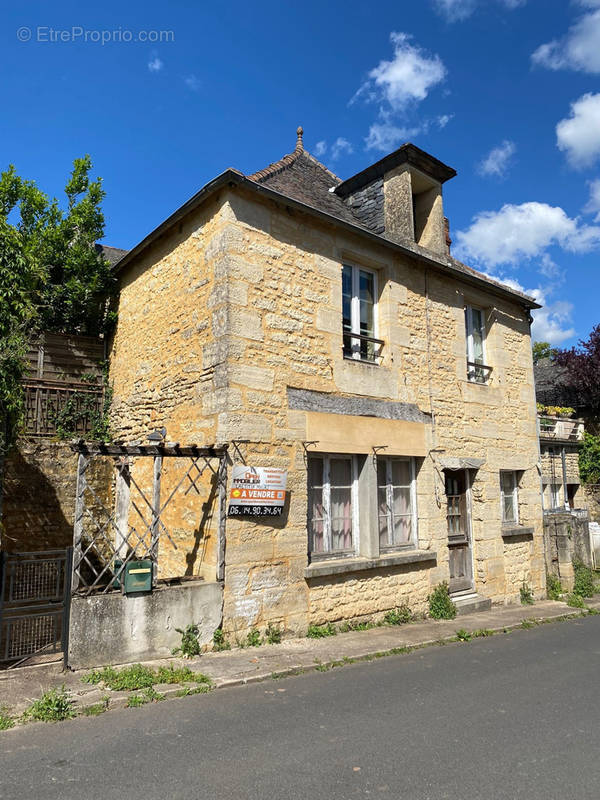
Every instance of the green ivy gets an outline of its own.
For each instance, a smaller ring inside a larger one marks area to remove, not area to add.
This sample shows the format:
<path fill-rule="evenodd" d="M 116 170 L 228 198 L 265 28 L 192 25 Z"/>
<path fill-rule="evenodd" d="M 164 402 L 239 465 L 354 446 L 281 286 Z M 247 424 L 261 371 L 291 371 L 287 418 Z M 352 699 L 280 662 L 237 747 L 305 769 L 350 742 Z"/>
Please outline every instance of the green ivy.
<path fill-rule="evenodd" d="M 600 436 L 595 436 L 585 431 L 579 454 L 579 467 L 581 479 L 584 484 L 596 484 L 600 483 Z"/>

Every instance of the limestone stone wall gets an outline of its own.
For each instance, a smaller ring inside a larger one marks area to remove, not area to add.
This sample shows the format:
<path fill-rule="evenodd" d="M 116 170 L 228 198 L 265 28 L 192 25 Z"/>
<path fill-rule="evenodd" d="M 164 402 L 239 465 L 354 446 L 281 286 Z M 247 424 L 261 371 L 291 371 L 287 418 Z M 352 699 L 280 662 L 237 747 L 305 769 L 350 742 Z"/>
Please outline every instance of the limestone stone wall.
<path fill-rule="evenodd" d="M 31 440 L 21 439 L 5 461 L 5 468 L 0 549 L 10 552 L 27 552 L 52 549 L 63 549 L 72 545 L 76 482 L 77 458 L 67 443 L 42 440 Z M 99 459 L 90 465 L 88 477 L 101 499 L 110 503 L 112 485 L 112 465 Z"/>
<path fill-rule="evenodd" d="M 289 506 L 278 521 L 228 520 L 223 627 L 233 635 L 274 622 L 293 632 L 304 632 L 309 622 L 381 612 L 402 602 L 421 609 L 432 586 L 449 576 L 443 467 L 445 458 L 480 458 L 484 465 L 471 472 L 473 568 L 476 590 L 498 603 L 516 599 L 525 575 L 537 597 L 545 592 L 545 579 L 533 371 L 527 312 L 517 304 L 437 273 L 366 238 L 239 190 L 223 193 L 210 206 L 195 212 L 131 266 L 123 279 L 118 325 L 112 350 L 111 373 L 115 394 L 113 421 L 123 438 L 144 437 L 151 428 L 166 425 L 168 439 L 201 444 L 228 443 L 232 462 L 288 469 Z M 415 404 L 434 423 L 426 426 L 427 453 L 418 474 L 419 548 L 437 552 L 435 566 L 307 582 L 306 411 L 288 408 L 287 387 Z M 342 263 L 353 263 L 377 270 L 379 291 L 377 336 L 386 342 L 379 366 L 342 359 L 341 278 Z M 486 360 L 494 369 L 488 386 L 466 381 L 464 304 L 483 307 L 487 324 Z M 505 545 L 501 535 L 499 469 L 519 470 L 520 522 L 535 530 L 527 545 Z"/>

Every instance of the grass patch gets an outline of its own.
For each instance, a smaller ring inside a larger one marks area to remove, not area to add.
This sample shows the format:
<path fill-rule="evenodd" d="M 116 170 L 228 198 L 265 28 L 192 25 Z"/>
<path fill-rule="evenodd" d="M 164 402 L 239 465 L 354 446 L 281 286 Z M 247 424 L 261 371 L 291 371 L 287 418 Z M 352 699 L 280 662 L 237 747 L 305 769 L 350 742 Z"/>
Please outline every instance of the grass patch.
<path fill-rule="evenodd" d="M 389 625 L 398 625 L 410 623 L 415 619 L 413 613 L 408 605 L 402 605 L 387 612 L 384 617 L 384 622 Z"/>
<path fill-rule="evenodd" d="M 172 684 L 192 682 L 207 684 L 212 684 L 211 678 L 200 672 L 195 672 L 187 667 L 175 667 L 171 665 L 167 667 L 163 666 L 159 667 L 156 673 L 156 678 L 153 683 L 164 684 Z"/>
<path fill-rule="evenodd" d="M 472 638 L 482 638 L 492 636 L 494 635 L 494 631 L 487 629 L 478 629 L 472 632 Z"/>
<path fill-rule="evenodd" d="M 138 694 L 131 695 L 128 700 L 126 707 L 130 708 L 137 707 L 153 702 L 159 702 L 165 699 L 165 695 L 157 692 L 152 687 L 148 687 Z"/>
<path fill-rule="evenodd" d="M 181 697 L 193 695 L 208 693 L 213 689 L 212 684 L 210 685 L 203 684 L 195 687 L 184 687 L 176 692 L 174 696 Z"/>
<path fill-rule="evenodd" d="M 429 607 L 430 617 L 437 620 L 442 619 L 455 619 L 457 612 L 456 606 L 449 597 L 448 583 L 445 581 L 436 586 L 432 592 L 428 597 Z"/>
<path fill-rule="evenodd" d="M 157 682 L 154 670 L 138 663 L 122 669 L 118 670 L 112 667 L 107 667 L 92 671 L 80 679 L 84 682 L 94 684 L 102 683 L 113 691 L 126 691 L 143 689 L 152 687 L 153 683 Z"/>
<path fill-rule="evenodd" d="M 72 701 L 65 689 L 64 685 L 59 689 L 52 689 L 44 693 L 38 700 L 34 701 L 28 709 L 23 713 L 23 719 L 28 720 L 48 722 L 57 722 L 75 717 L 75 712 Z"/>
<path fill-rule="evenodd" d="M 0 706 L 0 731 L 7 730 L 15 726 L 15 721 L 13 717 L 6 708 Z"/>
<path fill-rule="evenodd" d="M 307 638 L 318 639 L 336 635 L 337 631 L 336 627 L 331 623 L 321 626 L 312 624 L 308 626 Z"/>
<path fill-rule="evenodd" d="M 83 716 L 98 716 L 108 710 L 109 706 L 109 702 L 110 698 L 107 696 L 102 699 L 101 702 L 87 706 L 81 707 L 79 710 L 79 714 Z"/>

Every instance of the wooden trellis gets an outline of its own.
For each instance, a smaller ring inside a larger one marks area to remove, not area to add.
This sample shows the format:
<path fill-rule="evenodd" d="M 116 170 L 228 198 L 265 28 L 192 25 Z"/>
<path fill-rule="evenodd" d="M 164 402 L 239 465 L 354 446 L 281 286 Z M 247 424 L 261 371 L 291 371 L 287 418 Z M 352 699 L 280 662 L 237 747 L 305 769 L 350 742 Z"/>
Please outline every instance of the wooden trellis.
<path fill-rule="evenodd" d="M 108 592 L 121 585 L 126 565 L 131 560 L 148 559 L 153 562 L 153 584 L 156 585 L 161 536 L 166 537 L 176 551 L 177 546 L 163 520 L 165 510 L 182 491 L 184 496 L 192 492 L 200 493 L 198 483 L 207 469 L 215 476 L 218 495 L 218 530 L 216 580 L 224 580 L 227 471 L 227 447 L 181 446 L 177 443 L 119 444 L 87 443 L 80 439 L 70 445 L 78 455 L 77 480 L 74 527 L 72 592 L 87 594 Z M 116 472 L 114 503 L 110 509 L 86 476 L 93 458 L 112 457 Z M 188 459 L 189 465 L 164 501 L 161 497 L 161 478 L 165 459 Z M 152 459 L 152 491 L 147 493 L 134 476 L 131 464 L 141 459 Z"/>

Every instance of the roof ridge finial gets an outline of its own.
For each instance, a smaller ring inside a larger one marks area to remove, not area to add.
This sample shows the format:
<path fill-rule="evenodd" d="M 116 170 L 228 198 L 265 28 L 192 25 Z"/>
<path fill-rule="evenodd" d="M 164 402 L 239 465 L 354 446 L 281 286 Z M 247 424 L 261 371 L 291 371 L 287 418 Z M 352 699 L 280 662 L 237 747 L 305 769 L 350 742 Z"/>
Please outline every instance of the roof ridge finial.
<path fill-rule="evenodd" d="M 302 151 L 304 150 L 303 143 L 303 129 L 300 125 L 297 129 L 297 138 L 295 150 L 298 151 Z"/>

